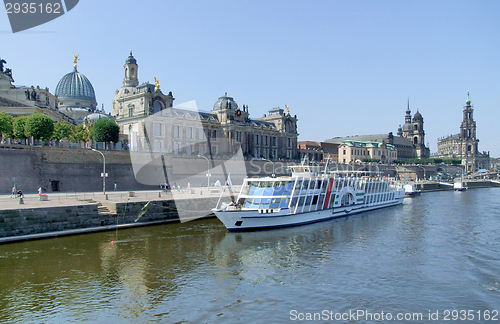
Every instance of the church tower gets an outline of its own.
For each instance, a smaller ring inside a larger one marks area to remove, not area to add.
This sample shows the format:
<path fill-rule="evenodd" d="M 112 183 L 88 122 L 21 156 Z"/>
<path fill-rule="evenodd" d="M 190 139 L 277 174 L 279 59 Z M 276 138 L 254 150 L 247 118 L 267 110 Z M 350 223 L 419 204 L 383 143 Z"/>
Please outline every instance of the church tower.
<path fill-rule="evenodd" d="M 130 54 L 125 63 L 124 68 L 124 75 L 123 84 L 124 86 L 137 87 L 139 83 L 138 78 L 138 67 L 136 59 L 135 59 L 132 54 L 132 50 L 131 48 L 130 53 Z"/>
<path fill-rule="evenodd" d="M 465 105 L 463 109 L 463 120 L 460 127 L 461 153 L 462 151 L 462 165 L 466 165 L 466 171 L 473 171 L 477 170 L 476 159 L 476 155 L 478 151 L 478 143 L 479 141 L 476 137 L 476 123 L 473 118 L 473 108 L 468 92 L 468 98 Z"/>

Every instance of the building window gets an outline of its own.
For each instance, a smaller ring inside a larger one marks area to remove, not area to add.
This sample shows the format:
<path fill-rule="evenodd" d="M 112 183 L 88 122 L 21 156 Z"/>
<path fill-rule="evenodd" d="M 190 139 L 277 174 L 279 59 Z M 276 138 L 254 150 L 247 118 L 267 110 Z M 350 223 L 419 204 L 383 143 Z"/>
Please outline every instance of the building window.
<path fill-rule="evenodd" d="M 204 140 L 205 138 L 205 134 L 203 129 L 199 129 L 199 139 Z"/>
<path fill-rule="evenodd" d="M 154 152 L 161 152 L 161 142 L 157 141 L 155 141 L 154 148 Z"/>
<path fill-rule="evenodd" d="M 291 138 L 287 138 L 287 147 L 290 148 L 291 146 Z"/>
<path fill-rule="evenodd" d="M 191 139 L 192 137 L 192 127 L 187 127 L 186 132 L 186 138 Z"/>
<path fill-rule="evenodd" d="M 213 130 L 212 134 L 212 138 L 215 139 L 217 138 L 217 130 Z"/>
<path fill-rule="evenodd" d="M 161 133 L 161 124 L 159 123 L 155 123 L 154 126 L 154 135 L 159 136 L 163 135 Z"/>
<path fill-rule="evenodd" d="M 254 135 L 255 143 L 257 146 L 259 143 L 259 135 Z"/>
<path fill-rule="evenodd" d="M 174 153 L 177 154 L 179 153 L 179 144 L 178 143 L 174 143 Z"/>
<path fill-rule="evenodd" d="M 175 125 L 173 129 L 173 134 L 174 132 L 173 137 L 175 138 L 179 138 L 180 128 L 179 126 Z"/>

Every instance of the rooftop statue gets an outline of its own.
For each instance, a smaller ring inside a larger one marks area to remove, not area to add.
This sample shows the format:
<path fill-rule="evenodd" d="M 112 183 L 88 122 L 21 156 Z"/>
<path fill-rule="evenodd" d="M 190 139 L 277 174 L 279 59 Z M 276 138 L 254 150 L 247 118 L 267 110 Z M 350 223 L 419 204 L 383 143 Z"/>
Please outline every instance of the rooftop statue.
<path fill-rule="evenodd" d="M 74 59 L 73 61 L 75 70 L 77 66 L 77 60 L 79 60 L 78 56 L 80 56 L 73 53 Z"/>
<path fill-rule="evenodd" d="M 4 59 L 0 59 L 0 72 L 1 72 L 5 71 L 3 69 L 5 63 L 7 63 Z"/>
<path fill-rule="evenodd" d="M 159 78 L 158 80 L 155 76 L 154 78 L 155 82 L 156 90 L 159 90 L 160 89 Z"/>

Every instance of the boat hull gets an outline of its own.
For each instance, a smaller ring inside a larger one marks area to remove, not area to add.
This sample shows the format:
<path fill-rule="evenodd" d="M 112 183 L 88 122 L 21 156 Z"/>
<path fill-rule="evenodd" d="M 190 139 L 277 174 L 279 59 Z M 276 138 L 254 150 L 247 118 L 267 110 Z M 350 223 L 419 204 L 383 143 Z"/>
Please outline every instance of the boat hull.
<path fill-rule="evenodd" d="M 364 205 L 352 205 L 328 209 L 292 214 L 288 214 L 288 208 L 282 209 L 275 213 L 265 214 L 259 213 L 258 210 L 212 210 L 216 216 L 226 227 L 229 231 L 248 231 L 275 228 L 279 227 L 294 226 L 323 221 L 335 218 L 347 216 L 360 213 L 398 205 L 402 204 L 403 199 L 397 199 L 382 204 Z"/>

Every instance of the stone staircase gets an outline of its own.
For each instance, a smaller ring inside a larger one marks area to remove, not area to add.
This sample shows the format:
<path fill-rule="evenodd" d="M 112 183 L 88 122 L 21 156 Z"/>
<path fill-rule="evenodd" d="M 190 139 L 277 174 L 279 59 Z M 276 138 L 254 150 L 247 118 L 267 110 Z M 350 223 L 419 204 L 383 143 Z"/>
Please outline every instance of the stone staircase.
<path fill-rule="evenodd" d="M 115 214 L 111 211 L 110 211 L 108 207 L 103 205 L 100 202 L 98 205 L 98 213 L 101 214 Z"/>

